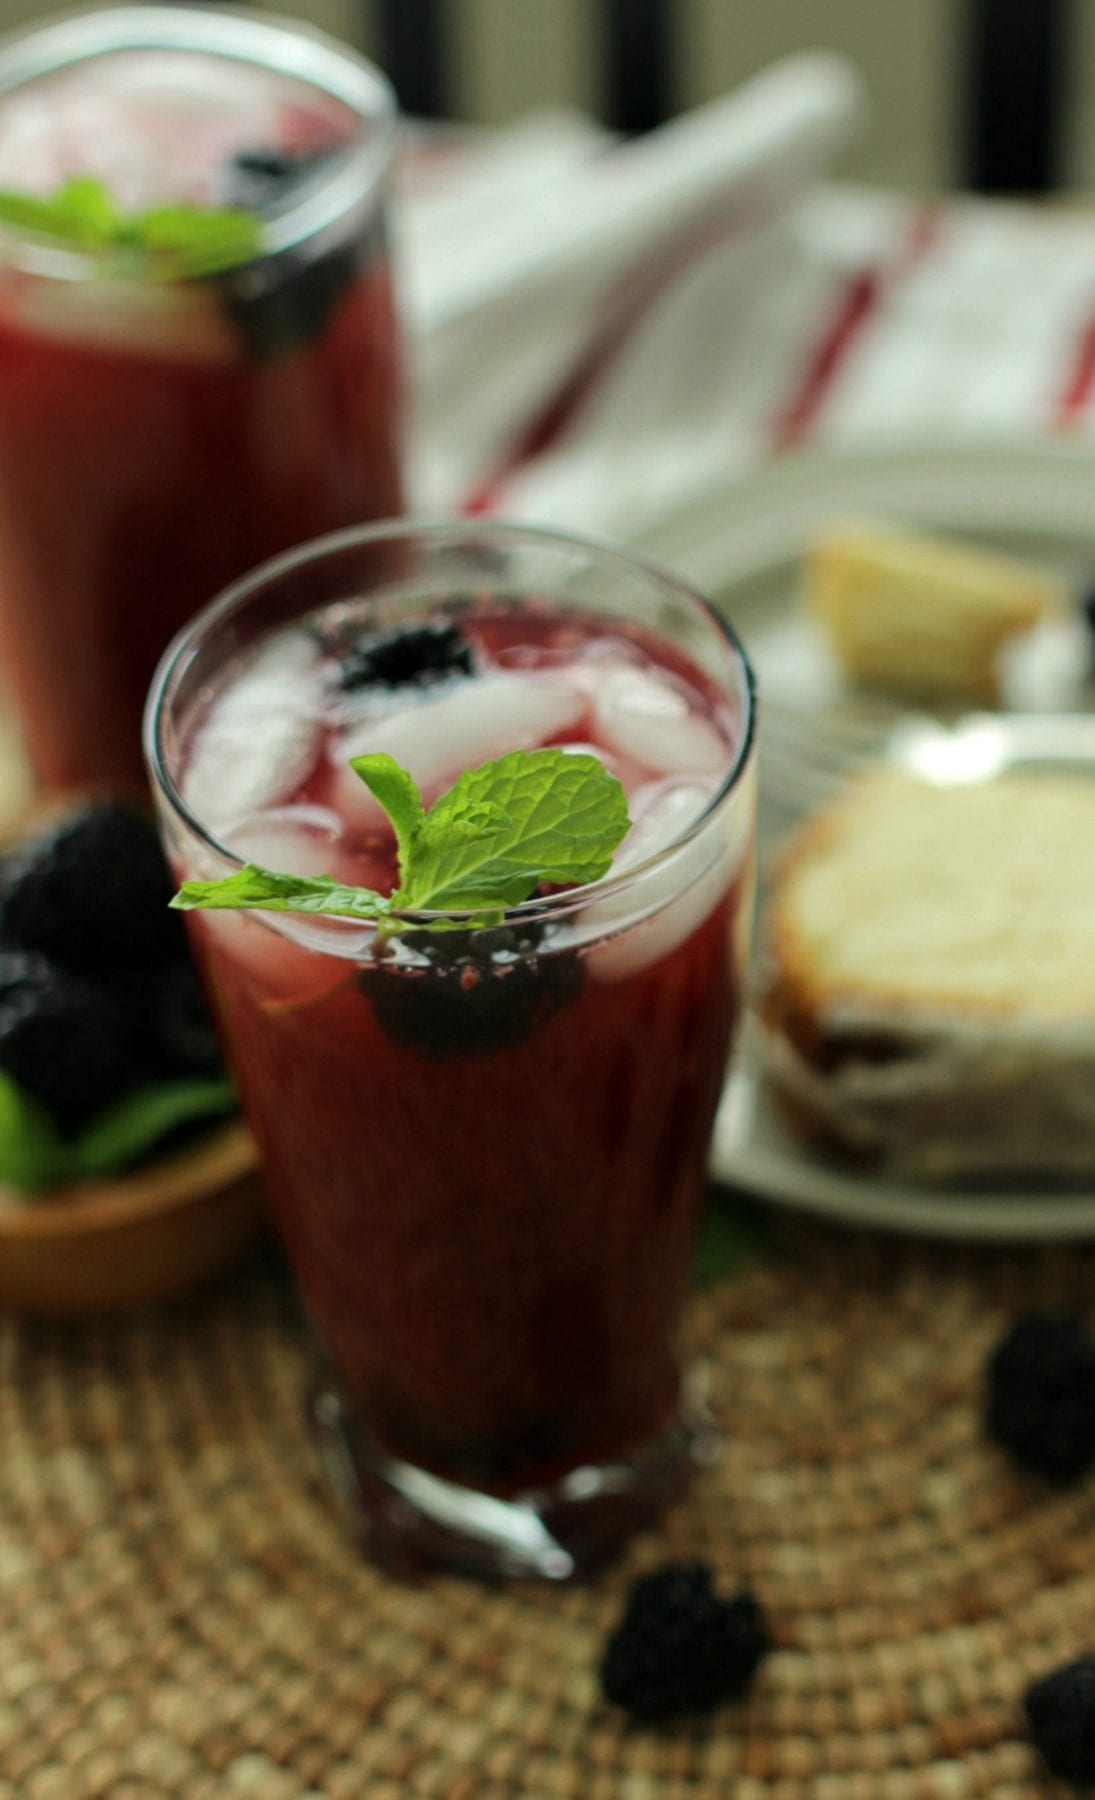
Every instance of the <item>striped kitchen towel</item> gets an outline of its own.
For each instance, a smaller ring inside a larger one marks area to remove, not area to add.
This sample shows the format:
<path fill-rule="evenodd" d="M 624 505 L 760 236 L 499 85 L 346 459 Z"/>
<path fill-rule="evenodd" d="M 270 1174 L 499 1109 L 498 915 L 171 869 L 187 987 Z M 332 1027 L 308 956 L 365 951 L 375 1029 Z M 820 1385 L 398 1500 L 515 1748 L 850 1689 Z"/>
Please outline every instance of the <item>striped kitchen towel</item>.
<path fill-rule="evenodd" d="M 813 442 L 847 449 L 970 438 L 1014 441 L 1052 432 L 1095 433 L 1095 217 L 956 197 L 926 203 L 883 191 L 834 186 L 825 179 L 840 147 L 863 124 L 864 96 L 852 67 L 820 52 L 782 62 L 737 93 L 624 145 L 579 116 L 534 117 L 488 138 L 412 160 L 399 211 L 403 292 L 414 370 L 411 499 L 420 512 L 472 511 L 632 537 L 764 459 Z"/>

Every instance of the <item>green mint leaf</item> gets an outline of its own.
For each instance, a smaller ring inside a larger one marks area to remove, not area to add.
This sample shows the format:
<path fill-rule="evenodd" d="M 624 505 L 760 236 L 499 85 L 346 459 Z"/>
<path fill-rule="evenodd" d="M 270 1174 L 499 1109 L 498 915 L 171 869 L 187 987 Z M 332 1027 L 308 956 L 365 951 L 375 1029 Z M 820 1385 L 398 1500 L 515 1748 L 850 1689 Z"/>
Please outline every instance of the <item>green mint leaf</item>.
<path fill-rule="evenodd" d="M 0 1073 L 0 1182 L 29 1196 L 82 1179 L 104 1179 L 121 1173 L 152 1152 L 166 1135 L 182 1126 L 225 1118 L 236 1109 L 233 1086 L 225 1080 L 184 1079 L 156 1084 L 131 1093 L 96 1116 L 75 1138 L 62 1138 L 46 1109 L 6 1076 Z"/>
<path fill-rule="evenodd" d="M 82 241 L 91 244 L 103 244 L 115 241 L 124 228 L 123 221 L 109 193 L 98 181 L 90 177 L 80 177 L 66 182 L 54 199 L 59 215 L 68 222 L 74 234 L 78 234 Z"/>
<path fill-rule="evenodd" d="M 4 1073 L 0 1072 L 0 1183 L 29 1194 L 68 1179 L 68 1147 L 61 1138 L 46 1110 L 35 1100 L 25 1093 Z"/>
<path fill-rule="evenodd" d="M 262 223 L 251 213 L 237 208 L 201 208 L 184 205 L 159 206 L 129 217 L 121 213 L 107 189 L 95 177 L 84 176 L 68 180 L 48 198 L 0 190 L 0 222 L 64 241 L 83 249 L 116 249 L 122 272 L 138 271 L 169 278 L 199 278 L 253 259 L 263 251 Z"/>
<path fill-rule="evenodd" d="M 386 754 L 378 753 L 350 759 L 350 766 L 372 793 L 389 817 L 395 831 L 401 876 L 408 864 L 414 839 L 426 815 L 418 788 L 410 774 Z"/>
<path fill-rule="evenodd" d="M 467 910 L 507 908 L 528 899 L 542 882 L 563 886 L 580 885 L 603 878 L 630 823 L 623 789 L 596 757 L 553 749 L 515 752 L 466 773 L 435 804 L 420 825 L 393 906 L 417 910 Z"/>
<path fill-rule="evenodd" d="M 255 216 L 241 209 L 202 209 L 180 206 L 154 208 L 135 219 L 129 228 L 136 245 L 162 264 L 164 273 L 194 279 L 255 259 L 262 251 L 261 225 Z"/>
<path fill-rule="evenodd" d="M 389 900 L 367 889 L 340 885 L 328 876 L 296 877 L 250 865 L 221 880 L 184 882 L 171 904 L 178 909 L 241 909 L 299 913 L 377 921 L 394 930 L 393 911 L 454 911 L 474 914 L 477 926 L 495 922 L 504 910 L 529 898 L 542 882 L 573 887 L 600 879 L 611 867 L 612 854 L 630 826 L 624 790 L 594 756 L 549 750 L 515 752 L 463 774 L 426 814 L 413 778 L 386 754 L 357 757 L 350 764 L 391 818 L 399 853 L 400 885 Z"/>
<path fill-rule="evenodd" d="M 228 1116 L 237 1109 L 235 1091 L 229 1081 L 191 1078 L 152 1085 L 133 1092 L 96 1117 L 71 1146 L 79 1174 L 89 1177 L 109 1177 L 124 1170 L 152 1151 L 167 1134 L 181 1127 Z"/>
<path fill-rule="evenodd" d="M 89 176 L 69 180 L 50 198 L 0 191 L 0 221 L 56 237 L 87 247 L 118 241 L 123 228 L 123 222 L 108 193 L 98 181 Z"/>
<path fill-rule="evenodd" d="M 381 919 L 391 911 L 392 901 L 370 890 L 342 885 L 327 876 L 300 877 L 273 872 L 251 863 L 235 873 L 217 881 L 186 881 L 169 904 L 178 910 L 250 910 L 297 913 L 366 920 Z"/>

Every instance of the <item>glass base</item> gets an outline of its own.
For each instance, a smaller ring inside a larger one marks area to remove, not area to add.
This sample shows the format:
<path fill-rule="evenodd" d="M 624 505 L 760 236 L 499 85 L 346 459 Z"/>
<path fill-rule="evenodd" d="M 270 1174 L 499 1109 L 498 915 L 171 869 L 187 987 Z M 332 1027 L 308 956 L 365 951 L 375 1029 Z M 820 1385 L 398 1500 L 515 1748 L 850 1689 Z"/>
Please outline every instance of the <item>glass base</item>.
<path fill-rule="evenodd" d="M 449 1481 L 387 1454 L 363 1432 L 335 1387 L 325 1382 L 313 1390 L 311 1411 L 316 1442 L 330 1484 L 370 1556 L 395 1575 L 409 1577 L 442 1570 L 490 1578 L 531 1577 L 563 1582 L 608 1563 L 634 1531 L 650 1523 L 681 1490 L 696 1468 L 713 1462 L 722 1442 L 702 1396 L 702 1378 L 691 1379 L 677 1416 L 658 1439 L 611 1463 L 579 1466 L 554 1483 L 503 1499 Z"/>

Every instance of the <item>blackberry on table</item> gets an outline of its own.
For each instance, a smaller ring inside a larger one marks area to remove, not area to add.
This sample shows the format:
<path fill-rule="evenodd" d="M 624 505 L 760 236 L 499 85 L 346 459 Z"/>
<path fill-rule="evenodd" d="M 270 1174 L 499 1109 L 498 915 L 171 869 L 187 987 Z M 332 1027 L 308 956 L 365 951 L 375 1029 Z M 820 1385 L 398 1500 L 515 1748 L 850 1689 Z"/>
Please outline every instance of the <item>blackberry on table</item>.
<path fill-rule="evenodd" d="M 429 960 L 417 966 L 393 961 L 361 970 L 358 982 L 389 1038 L 436 1061 L 517 1047 L 580 992 L 584 976 L 583 964 L 574 950 L 540 952 L 542 927 L 535 923 L 478 930 L 407 934 L 406 942 L 421 950 Z"/>
<path fill-rule="evenodd" d="M 1031 1685 L 1024 1696 L 1024 1707 L 1032 1739 L 1050 1771 L 1063 1781 L 1082 1787 L 1095 1785 L 1095 1655 L 1084 1655 L 1062 1666 Z"/>
<path fill-rule="evenodd" d="M 339 670 L 339 682 L 346 691 L 367 685 L 395 687 L 412 685 L 423 686 L 458 675 L 470 675 L 474 670 L 474 656 L 470 645 L 457 624 L 443 621 L 427 621 L 362 633 L 344 649 Z"/>
<path fill-rule="evenodd" d="M 1095 1345 L 1079 1320 L 1069 1316 L 1031 1314 L 1015 1323 L 998 1345 L 988 1364 L 985 1422 L 988 1435 L 1006 1451 L 1020 1467 L 1062 1487 L 1080 1479 L 1095 1463 Z"/>
<path fill-rule="evenodd" d="M 67 816 L 53 828 L 10 853 L 0 870 L 0 933 L 78 973 L 98 975 L 147 967 L 186 954 L 180 917 L 167 909 L 174 888 L 153 823 L 138 811 L 115 801 L 94 802 Z"/>
<path fill-rule="evenodd" d="M 45 1108 L 61 1130 L 75 1129 L 133 1085 L 134 1071 L 129 1028 L 124 1008 L 117 997 L 51 964 L 40 955 L 24 952 L 0 953 L 0 1069 Z"/>
<path fill-rule="evenodd" d="M 655 1722 L 690 1713 L 701 1713 L 745 1691 L 772 1642 L 763 1612 L 755 1597 L 745 1588 L 728 1600 L 713 1592 L 711 1567 L 701 1561 L 673 1563 L 637 1580 L 631 1587 L 623 1618 L 608 1640 L 601 1663 L 601 1683 L 606 1698 L 641 1721 Z"/>

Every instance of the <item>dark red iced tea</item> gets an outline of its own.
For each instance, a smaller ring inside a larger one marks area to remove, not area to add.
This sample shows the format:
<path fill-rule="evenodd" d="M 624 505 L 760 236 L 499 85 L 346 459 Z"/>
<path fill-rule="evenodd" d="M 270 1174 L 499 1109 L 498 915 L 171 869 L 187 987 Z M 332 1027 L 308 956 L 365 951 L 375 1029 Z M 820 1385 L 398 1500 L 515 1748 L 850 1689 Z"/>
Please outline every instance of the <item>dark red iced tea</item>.
<path fill-rule="evenodd" d="M 734 761 L 744 723 L 704 674 L 667 641 L 618 621 L 473 602 L 454 613 L 463 660 L 423 684 L 339 683 L 357 654 L 354 622 L 336 614 L 270 638 L 229 672 L 221 693 L 190 724 L 180 789 L 195 815 L 243 858 L 298 874 L 322 872 L 390 892 L 395 848 L 385 817 L 347 765 L 347 756 L 384 748 L 414 773 L 427 805 L 462 772 L 508 750 L 553 745 L 593 751 L 624 784 L 634 824 L 617 855 L 618 870 L 647 869 L 623 895 L 586 890 L 483 930 L 405 931 L 385 948 L 371 927 L 236 913 L 195 913 L 190 919 L 298 1283 L 356 1418 L 381 1450 L 457 1482 L 506 1495 L 655 1439 L 678 1403 L 677 1331 L 703 1189 L 707 1146 L 736 1018 L 749 878 L 749 829 L 715 814 L 662 868 L 650 863 L 710 809 Z M 257 750 L 254 720 L 280 721 Z"/>

